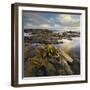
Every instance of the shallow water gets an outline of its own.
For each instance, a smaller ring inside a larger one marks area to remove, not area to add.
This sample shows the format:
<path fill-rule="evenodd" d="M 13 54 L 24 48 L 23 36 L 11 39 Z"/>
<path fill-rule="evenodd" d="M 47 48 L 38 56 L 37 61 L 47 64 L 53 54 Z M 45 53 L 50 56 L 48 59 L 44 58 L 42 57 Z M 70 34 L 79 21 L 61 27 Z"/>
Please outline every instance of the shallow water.
<path fill-rule="evenodd" d="M 67 51 L 70 51 L 68 50 L 75 52 L 76 54 L 80 54 L 80 38 L 78 37 L 73 38 L 71 39 L 73 40 L 63 39 L 59 41 L 63 41 L 63 43 L 57 44 L 51 44 L 54 45 L 56 47 L 60 47 Z M 42 45 L 39 43 L 32 43 L 33 46 L 38 45 Z"/>
<path fill-rule="evenodd" d="M 63 39 L 62 41 L 64 42 L 60 44 L 52 44 L 56 47 L 59 47 L 63 49 L 64 51 L 68 53 L 72 53 L 72 55 L 74 55 L 78 57 L 79 59 L 80 57 L 80 38 L 72 38 L 72 40 Z"/>
<path fill-rule="evenodd" d="M 62 39 L 63 43 L 57 44 L 52 44 L 57 47 L 67 45 L 73 45 L 75 47 L 79 47 L 80 49 L 80 39 L 78 38 L 72 38 L 72 40 Z"/>

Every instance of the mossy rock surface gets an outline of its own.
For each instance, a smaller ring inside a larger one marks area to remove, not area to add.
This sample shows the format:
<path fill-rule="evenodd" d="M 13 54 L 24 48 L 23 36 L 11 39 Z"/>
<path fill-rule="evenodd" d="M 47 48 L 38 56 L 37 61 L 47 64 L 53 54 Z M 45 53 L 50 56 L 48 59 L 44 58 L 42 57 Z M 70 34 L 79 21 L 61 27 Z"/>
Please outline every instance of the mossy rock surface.
<path fill-rule="evenodd" d="M 72 65 L 74 60 L 73 60 L 71 56 L 65 52 L 60 48 L 58 48 L 50 44 L 41 44 L 43 45 L 38 45 L 34 46 L 30 45 L 32 46 L 29 45 L 28 47 L 28 45 L 23 48 L 25 48 L 25 52 L 24 56 L 27 57 L 28 55 L 28 58 L 24 60 L 26 60 L 26 62 L 24 64 L 24 75 L 25 77 L 29 77 L 44 76 L 48 76 L 63 75 L 72 75 L 74 72 L 71 66 Z M 32 51 L 29 51 L 30 50 Z"/>

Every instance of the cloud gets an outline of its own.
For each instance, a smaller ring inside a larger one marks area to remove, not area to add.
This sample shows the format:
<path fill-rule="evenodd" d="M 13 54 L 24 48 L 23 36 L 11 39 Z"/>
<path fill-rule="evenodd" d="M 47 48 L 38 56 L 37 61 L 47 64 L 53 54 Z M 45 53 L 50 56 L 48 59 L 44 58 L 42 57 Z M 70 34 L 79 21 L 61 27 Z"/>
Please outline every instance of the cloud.
<path fill-rule="evenodd" d="M 72 15 L 62 14 L 58 16 L 58 18 L 60 22 L 63 26 L 67 26 L 76 27 L 74 26 L 79 27 L 80 25 L 80 18 L 77 17 L 77 15 Z"/>
<path fill-rule="evenodd" d="M 46 29 L 50 29 L 52 27 L 48 24 L 42 24 L 38 27 L 45 29 L 46 27 Z"/>
<path fill-rule="evenodd" d="M 73 20 L 71 16 L 69 15 L 60 15 L 61 22 L 66 22 L 64 23 L 71 22 Z"/>
<path fill-rule="evenodd" d="M 31 29 L 29 28 L 38 29 L 51 29 L 51 25 L 47 24 L 42 24 L 36 25 L 31 23 L 26 23 L 28 24 L 24 25 L 24 28 Z"/>
<path fill-rule="evenodd" d="M 23 16 L 24 26 L 25 29 L 35 28 L 36 29 L 50 29 L 54 30 L 58 29 L 58 30 L 62 29 L 66 29 L 70 28 L 70 29 L 74 27 L 75 28 L 81 27 L 80 26 L 80 15 L 65 14 L 58 14 L 48 13 L 44 12 L 46 13 L 36 12 L 25 12 L 27 11 L 23 12 Z"/>
<path fill-rule="evenodd" d="M 36 27 L 32 25 L 34 24 L 28 23 L 27 22 L 24 26 L 24 30 L 25 29 L 35 28 Z"/>

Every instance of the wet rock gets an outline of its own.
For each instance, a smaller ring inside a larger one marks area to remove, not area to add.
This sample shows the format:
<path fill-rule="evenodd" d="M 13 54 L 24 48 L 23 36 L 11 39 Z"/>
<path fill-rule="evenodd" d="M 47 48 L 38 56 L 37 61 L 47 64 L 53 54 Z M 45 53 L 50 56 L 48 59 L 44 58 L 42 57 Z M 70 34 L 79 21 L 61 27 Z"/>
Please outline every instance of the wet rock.
<path fill-rule="evenodd" d="M 75 63 L 74 59 L 76 59 L 72 57 L 61 49 L 62 48 L 57 48 L 54 46 L 50 44 L 46 44 L 48 45 L 40 45 L 34 46 L 30 46 L 29 49 L 30 50 L 28 59 L 27 59 L 25 64 L 24 67 L 24 76 L 27 77 L 43 76 L 48 76 L 63 75 L 69 75 L 78 74 L 79 71 L 78 70 L 80 64 L 78 64 L 77 60 Z"/>

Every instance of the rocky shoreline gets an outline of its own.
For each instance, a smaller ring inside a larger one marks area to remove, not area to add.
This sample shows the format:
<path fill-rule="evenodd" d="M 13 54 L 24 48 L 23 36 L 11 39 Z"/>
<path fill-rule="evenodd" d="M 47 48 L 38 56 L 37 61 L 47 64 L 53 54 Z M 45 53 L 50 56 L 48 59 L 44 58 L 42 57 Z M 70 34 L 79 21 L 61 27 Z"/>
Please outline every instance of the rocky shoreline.
<path fill-rule="evenodd" d="M 34 45 L 32 45 L 29 43 L 25 43 L 24 48 L 24 77 L 33 77 L 46 76 L 50 76 L 65 75 L 79 75 L 80 73 L 80 57 L 76 56 L 78 55 L 74 53 L 70 50 L 69 52 L 65 52 L 61 47 L 56 47 L 51 44 Z"/>

